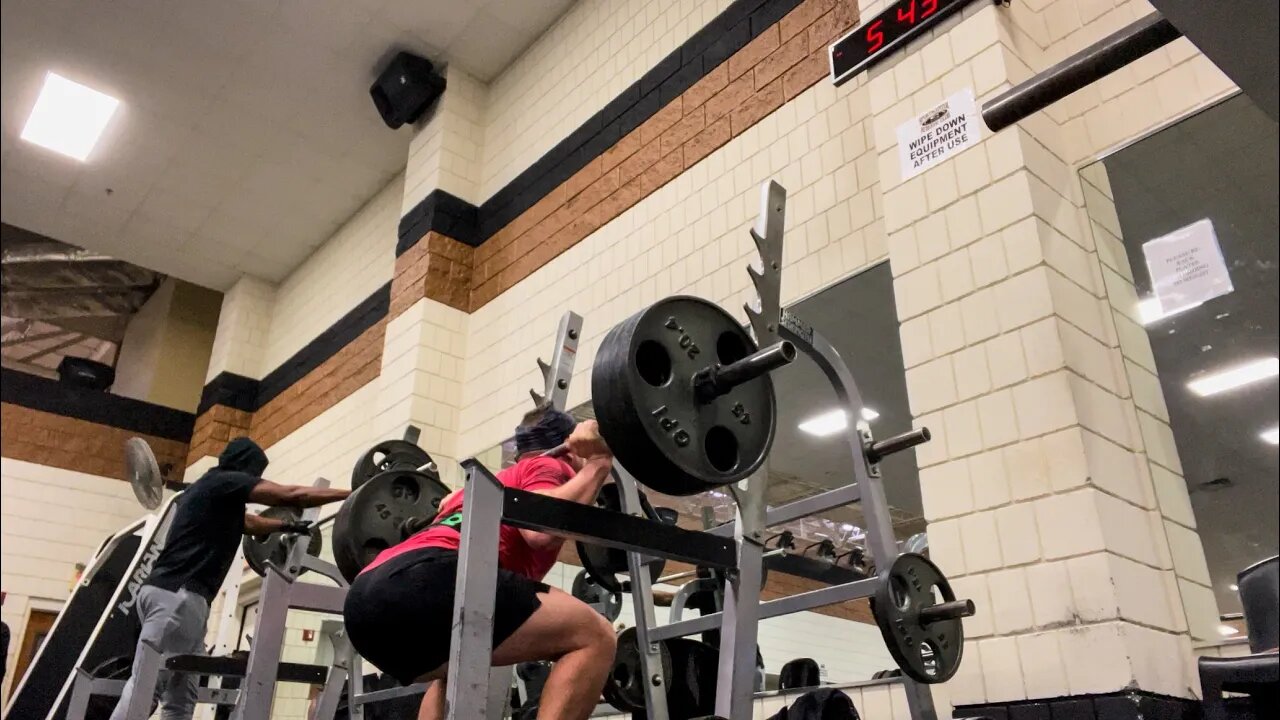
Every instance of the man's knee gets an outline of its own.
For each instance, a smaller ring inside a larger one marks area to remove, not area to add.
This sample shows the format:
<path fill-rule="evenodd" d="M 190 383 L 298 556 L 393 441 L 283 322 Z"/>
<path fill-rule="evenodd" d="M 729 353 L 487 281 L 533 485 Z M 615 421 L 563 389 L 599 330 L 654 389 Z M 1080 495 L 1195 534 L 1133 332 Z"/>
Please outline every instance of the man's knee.
<path fill-rule="evenodd" d="M 616 648 L 617 636 L 611 624 L 604 616 L 596 614 L 595 622 L 591 623 L 589 643 L 595 650 L 612 657 Z"/>

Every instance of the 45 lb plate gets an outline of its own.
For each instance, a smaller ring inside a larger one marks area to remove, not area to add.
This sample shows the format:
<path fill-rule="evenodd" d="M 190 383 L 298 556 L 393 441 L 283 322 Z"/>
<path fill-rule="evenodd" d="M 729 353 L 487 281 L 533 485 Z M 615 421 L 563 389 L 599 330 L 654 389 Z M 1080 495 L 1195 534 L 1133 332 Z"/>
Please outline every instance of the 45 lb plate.
<path fill-rule="evenodd" d="M 645 484 L 667 495 L 690 495 L 746 478 L 763 464 L 775 435 L 776 405 L 773 384 L 767 373 L 741 383 L 718 397 L 700 399 L 694 389 L 694 376 L 712 365 L 730 365 L 758 350 L 751 337 L 733 317 L 713 303 L 695 297 L 675 296 L 661 300 L 610 329 L 599 348 L 592 372 L 592 398 L 600 431 L 618 461 Z"/>

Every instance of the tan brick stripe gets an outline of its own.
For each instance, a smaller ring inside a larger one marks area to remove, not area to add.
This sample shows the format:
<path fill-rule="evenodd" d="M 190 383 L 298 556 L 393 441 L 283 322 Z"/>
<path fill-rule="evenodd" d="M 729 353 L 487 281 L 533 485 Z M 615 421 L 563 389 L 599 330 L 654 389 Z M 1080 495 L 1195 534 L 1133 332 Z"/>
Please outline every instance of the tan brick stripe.
<path fill-rule="evenodd" d="M 7 430 L 0 434 L 0 456 L 37 464 L 122 480 L 125 476 L 123 448 L 126 440 L 135 436 L 142 437 L 151 445 L 161 466 L 169 464 L 180 471 L 187 456 L 186 443 L 45 412 L 9 403 L 0 403 L 0 424 Z"/>

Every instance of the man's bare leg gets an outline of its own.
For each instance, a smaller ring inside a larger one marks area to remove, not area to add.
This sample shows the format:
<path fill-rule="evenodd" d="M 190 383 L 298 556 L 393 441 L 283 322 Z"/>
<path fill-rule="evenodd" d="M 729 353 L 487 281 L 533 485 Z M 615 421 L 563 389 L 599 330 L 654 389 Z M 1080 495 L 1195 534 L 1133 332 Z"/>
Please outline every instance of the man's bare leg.
<path fill-rule="evenodd" d="M 442 678 L 431 682 L 426 691 L 419 709 L 418 720 L 445 720 L 445 693 L 446 681 Z M 442 670 L 437 670 L 429 675 L 434 675 Z"/>

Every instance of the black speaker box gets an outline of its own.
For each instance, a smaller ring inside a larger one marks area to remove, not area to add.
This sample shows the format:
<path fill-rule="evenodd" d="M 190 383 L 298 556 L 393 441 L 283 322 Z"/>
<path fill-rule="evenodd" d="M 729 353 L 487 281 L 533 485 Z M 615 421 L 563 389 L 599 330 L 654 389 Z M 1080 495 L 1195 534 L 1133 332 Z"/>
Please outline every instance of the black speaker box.
<path fill-rule="evenodd" d="M 78 387 L 96 390 L 106 390 L 113 384 L 115 377 L 115 372 L 112 367 L 103 363 L 87 359 L 70 356 L 64 356 L 57 368 L 59 378 L 62 383 Z"/>
<path fill-rule="evenodd" d="M 370 93 L 377 110 L 387 126 L 396 130 L 406 123 L 413 124 L 437 100 L 446 87 L 446 80 L 434 71 L 434 66 L 429 60 L 407 52 L 398 52 L 371 86 Z"/>

